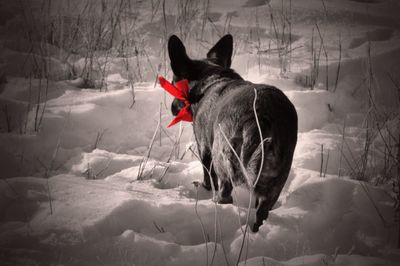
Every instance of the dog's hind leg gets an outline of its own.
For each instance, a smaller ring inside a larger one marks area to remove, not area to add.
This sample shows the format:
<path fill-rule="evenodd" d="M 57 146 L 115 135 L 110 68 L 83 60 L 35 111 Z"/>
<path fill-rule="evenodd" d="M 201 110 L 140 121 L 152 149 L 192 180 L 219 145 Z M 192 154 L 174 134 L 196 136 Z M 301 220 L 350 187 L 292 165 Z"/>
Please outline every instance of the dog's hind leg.
<path fill-rule="evenodd" d="M 208 151 L 204 151 L 202 152 L 201 153 L 201 159 L 203 166 L 204 179 L 203 180 L 202 186 L 206 189 L 210 191 L 212 189 L 211 182 L 212 180 L 215 190 L 218 190 L 218 179 L 215 172 L 214 168 L 212 164 L 212 157 L 210 152 Z"/>
<path fill-rule="evenodd" d="M 232 184 L 231 184 L 230 180 L 224 180 L 222 181 L 221 182 L 221 190 L 219 194 L 219 196 L 218 203 L 223 204 L 229 204 L 233 203 L 233 199 L 231 195 L 233 188 Z"/>
<path fill-rule="evenodd" d="M 280 175 L 274 176 L 273 177 L 269 176 L 261 176 L 260 180 L 256 185 L 254 190 L 256 197 L 256 202 L 259 202 L 256 206 L 256 219 L 252 229 L 253 232 L 258 232 L 259 228 L 263 223 L 263 221 L 267 219 L 270 211 L 278 200 L 281 191 L 284 185 L 287 178 L 288 172 L 289 174 L 290 167 L 280 172 Z"/>
<path fill-rule="evenodd" d="M 267 220 L 270 211 L 278 199 L 279 195 L 284 183 L 281 184 L 279 177 L 265 178 L 259 180 L 262 181 L 257 184 L 254 190 L 256 196 L 256 200 L 258 203 L 256 207 L 256 217 L 255 222 L 252 229 L 253 232 L 258 232 L 259 228 L 263 223 L 264 220 Z"/>
<path fill-rule="evenodd" d="M 270 209 L 272 208 L 271 203 L 267 198 L 263 197 L 257 197 L 258 204 L 256 212 L 256 220 L 253 226 L 252 230 L 253 232 L 257 232 L 259 231 L 259 227 L 262 225 L 263 221 L 267 219 L 269 214 Z"/>
<path fill-rule="evenodd" d="M 220 191 L 218 197 L 218 203 L 223 204 L 228 204 L 233 203 L 233 199 L 231 195 L 233 190 L 233 186 L 232 182 L 236 182 L 241 177 L 236 166 L 233 163 L 237 162 L 237 158 L 236 158 L 232 149 L 240 145 L 240 138 L 235 137 L 231 137 L 229 142 L 232 146 L 231 148 L 224 138 L 222 134 L 219 133 L 215 135 L 212 152 L 215 164 L 215 170 L 218 177 L 220 181 Z"/>

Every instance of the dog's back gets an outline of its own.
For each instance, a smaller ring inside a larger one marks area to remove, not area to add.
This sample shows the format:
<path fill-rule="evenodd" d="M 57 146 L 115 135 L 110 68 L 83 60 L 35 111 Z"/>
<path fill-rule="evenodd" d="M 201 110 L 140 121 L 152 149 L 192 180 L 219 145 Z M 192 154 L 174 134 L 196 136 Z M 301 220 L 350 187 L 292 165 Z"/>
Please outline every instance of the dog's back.
<path fill-rule="evenodd" d="M 215 170 L 217 175 L 220 179 L 230 179 L 238 183 L 247 183 L 245 177 L 241 170 L 235 154 L 224 138 L 227 138 L 245 167 L 251 182 L 249 186 L 253 185 L 258 174 L 262 155 L 261 142 L 264 146 L 264 160 L 262 172 L 255 192 L 265 194 L 269 181 L 279 177 L 284 185 L 286 178 L 281 175 L 287 175 L 291 165 L 293 154 L 297 139 L 297 116 L 294 106 L 282 92 L 274 87 L 255 84 L 241 80 L 222 79 L 209 88 L 202 101 L 195 112 L 196 116 L 195 132 L 200 132 L 198 136 L 199 144 L 211 147 Z M 253 103 L 257 94 L 255 109 L 259 123 L 259 128 L 256 121 Z M 263 141 L 260 137 L 260 129 Z"/>

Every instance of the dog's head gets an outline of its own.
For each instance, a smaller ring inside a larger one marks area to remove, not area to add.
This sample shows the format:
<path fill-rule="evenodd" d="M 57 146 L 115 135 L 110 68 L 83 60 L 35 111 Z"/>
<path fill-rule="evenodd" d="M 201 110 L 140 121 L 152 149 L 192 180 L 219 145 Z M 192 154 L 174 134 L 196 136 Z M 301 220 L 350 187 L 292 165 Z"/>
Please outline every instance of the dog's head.
<path fill-rule="evenodd" d="M 232 35 L 229 34 L 222 37 L 208 52 L 205 59 L 199 60 L 194 60 L 190 59 L 186 52 L 185 46 L 182 42 L 176 35 L 172 35 L 169 39 L 168 44 L 168 50 L 171 63 L 171 67 L 174 75 L 173 82 L 176 82 L 183 79 L 187 79 L 191 85 L 198 81 L 203 79 L 215 73 L 217 73 L 230 68 L 233 49 L 233 40 Z M 184 102 L 177 99 L 174 99 L 171 106 L 172 115 L 176 116 L 180 110 L 185 106 Z"/>

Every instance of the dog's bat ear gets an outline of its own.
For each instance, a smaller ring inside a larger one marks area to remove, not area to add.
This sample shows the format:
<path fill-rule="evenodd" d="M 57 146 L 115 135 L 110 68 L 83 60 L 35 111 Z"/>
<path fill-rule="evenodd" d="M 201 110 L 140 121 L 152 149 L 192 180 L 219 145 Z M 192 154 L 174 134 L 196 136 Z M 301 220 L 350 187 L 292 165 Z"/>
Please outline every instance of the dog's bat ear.
<path fill-rule="evenodd" d="M 185 77 L 188 71 L 191 60 L 187 55 L 185 47 L 181 40 L 175 35 L 173 35 L 169 38 L 168 45 L 168 51 L 171 63 L 171 67 L 175 75 L 181 77 Z"/>
<path fill-rule="evenodd" d="M 207 54 L 207 59 L 208 59 L 217 64 L 225 68 L 230 68 L 231 64 L 231 60 L 233 49 L 233 38 L 231 34 L 227 34 L 220 39 L 210 50 Z"/>

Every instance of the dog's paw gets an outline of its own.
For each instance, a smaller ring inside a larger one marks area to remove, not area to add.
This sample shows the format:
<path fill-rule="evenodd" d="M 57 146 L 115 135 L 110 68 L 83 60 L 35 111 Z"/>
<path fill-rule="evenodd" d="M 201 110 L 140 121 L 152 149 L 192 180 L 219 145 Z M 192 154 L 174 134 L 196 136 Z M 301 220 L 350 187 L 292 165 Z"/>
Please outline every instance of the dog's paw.
<path fill-rule="evenodd" d="M 203 180 L 202 185 L 206 190 L 211 191 L 212 188 L 210 184 L 206 184 Z"/>
<path fill-rule="evenodd" d="M 218 202 L 220 204 L 231 204 L 233 203 L 233 199 L 232 196 L 230 196 L 223 198 L 224 197 L 219 197 Z"/>
<path fill-rule="evenodd" d="M 254 223 L 251 229 L 253 233 L 257 233 L 259 230 L 260 225 L 259 225 L 255 223 Z"/>

